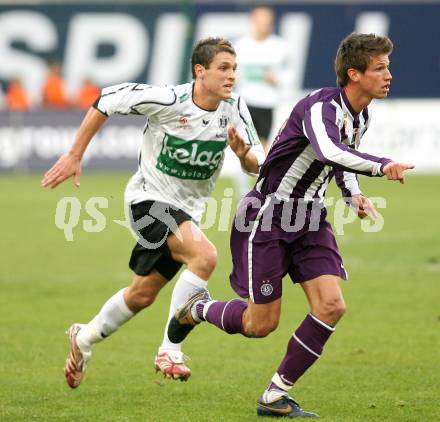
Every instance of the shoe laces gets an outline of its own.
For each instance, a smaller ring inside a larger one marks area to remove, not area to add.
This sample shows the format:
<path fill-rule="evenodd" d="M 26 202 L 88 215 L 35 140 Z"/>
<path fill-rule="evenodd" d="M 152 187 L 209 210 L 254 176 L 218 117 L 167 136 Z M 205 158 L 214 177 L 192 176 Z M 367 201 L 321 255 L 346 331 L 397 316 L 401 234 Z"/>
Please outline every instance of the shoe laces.
<path fill-rule="evenodd" d="M 169 359 L 175 364 L 183 364 L 191 359 L 190 358 L 190 357 L 182 352 L 178 351 L 168 351 L 166 353 Z"/>

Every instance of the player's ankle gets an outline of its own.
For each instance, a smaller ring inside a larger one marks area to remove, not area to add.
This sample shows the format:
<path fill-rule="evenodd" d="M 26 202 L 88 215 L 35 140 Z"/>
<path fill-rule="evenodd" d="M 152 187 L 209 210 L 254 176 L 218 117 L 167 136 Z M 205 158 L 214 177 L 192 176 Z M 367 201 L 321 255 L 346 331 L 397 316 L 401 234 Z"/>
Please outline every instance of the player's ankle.
<path fill-rule="evenodd" d="M 90 324 L 86 324 L 78 333 L 76 339 L 77 343 L 81 350 L 86 351 L 90 350 L 93 344 L 97 343 L 103 340 L 104 338 L 95 328 L 90 326 Z"/>
<path fill-rule="evenodd" d="M 206 320 L 203 316 L 203 313 L 204 305 L 209 301 L 205 300 L 202 300 L 195 302 L 191 309 L 191 315 L 195 322 L 199 323 Z"/>
<path fill-rule="evenodd" d="M 285 391 L 276 387 L 274 388 L 267 388 L 263 393 L 261 397 L 261 401 L 264 403 L 272 403 L 278 400 L 283 397 L 288 395 L 287 391 Z"/>

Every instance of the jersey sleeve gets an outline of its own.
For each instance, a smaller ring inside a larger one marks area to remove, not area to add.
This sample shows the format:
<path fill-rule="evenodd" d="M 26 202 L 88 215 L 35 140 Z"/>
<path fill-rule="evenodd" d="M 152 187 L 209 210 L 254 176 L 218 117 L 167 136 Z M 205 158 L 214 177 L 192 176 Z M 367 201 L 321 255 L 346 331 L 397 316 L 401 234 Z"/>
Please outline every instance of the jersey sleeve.
<path fill-rule="evenodd" d="M 169 87 L 156 87 L 144 84 L 130 83 L 125 83 L 104 88 L 93 106 L 98 110 L 108 116 L 116 113 L 126 115 L 130 114 L 141 115 L 152 115 L 164 108 L 173 105 L 176 101 L 176 95 L 173 89 Z"/>
<path fill-rule="evenodd" d="M 336 122 L 337 120 L 336 105 L 326 102 L 327 103 L 317 102 L 310 109 L 306 111 L 303 123 L 303 130 L 319 159 L 326 164 L 340 170 L 362 174 L 369 176 L 383 176 L 382 168 L 392 160 L 383 157 L 379 157 L 364 153 L 351 148 L 341 142 L 339 127 Z"/>
<path fill-rule="evenodd" d="M 339 170 L 335 170 L 335 179 L 337 184 L 341 191 L 343 198 L 350 198 L 355 195 L 362 194 L 357 176 L 355 173 Z"/>
<path fill-rule="evenodd" d="M 257 159 L 258 165 L 261 167 L 265 159 L 265 154 L 254 125 L 249 111 L 247 106 L 242 97 L 238 97 L 237 106 L 238 112 L 234 122 L 234 124 L 241 137 L 251 146 L 251 150 L 255 155 Z"/>

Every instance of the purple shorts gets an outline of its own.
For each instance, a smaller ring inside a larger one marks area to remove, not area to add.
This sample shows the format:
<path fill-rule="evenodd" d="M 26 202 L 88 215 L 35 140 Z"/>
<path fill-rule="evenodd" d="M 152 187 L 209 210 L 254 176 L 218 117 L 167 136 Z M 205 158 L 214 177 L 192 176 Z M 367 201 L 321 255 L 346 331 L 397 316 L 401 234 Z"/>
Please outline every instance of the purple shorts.
<path fill-rule="evenodd" d="M 264 228 L 262 208 L 254 208 L 246 206 L 239 206 L 231 234 L 231 248 L 233 264 L 233 269 L 230 278 L 231 286 L 239 296 L 250 299 L 257 304 L 270 303 L 282 296 L 282 278 L 288 273 L 294 283 L 299 283 L 310 280 L 322 275 L 334 275 L 343 279 L 347 277 L 331 226 L 325 219 L 320 220 L 312 232 L 307 226 L 294 233 L 284 233 L 277 223 L 276 218 L 270 230 Z"/>

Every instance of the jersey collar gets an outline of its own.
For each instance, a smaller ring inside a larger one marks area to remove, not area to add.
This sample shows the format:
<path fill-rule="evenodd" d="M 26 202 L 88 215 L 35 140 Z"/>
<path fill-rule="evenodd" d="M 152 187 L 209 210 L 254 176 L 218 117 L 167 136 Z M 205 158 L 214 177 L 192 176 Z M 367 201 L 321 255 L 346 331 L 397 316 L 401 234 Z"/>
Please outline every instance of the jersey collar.
<path fill-rule="evenodd" d="M 341 87 L 340 90 L 341 100 L 344 107 L 350 114 L 352 118 L 356 117 L 359 113 L 356 113 L 350 103 L 343 87 Z"/>

